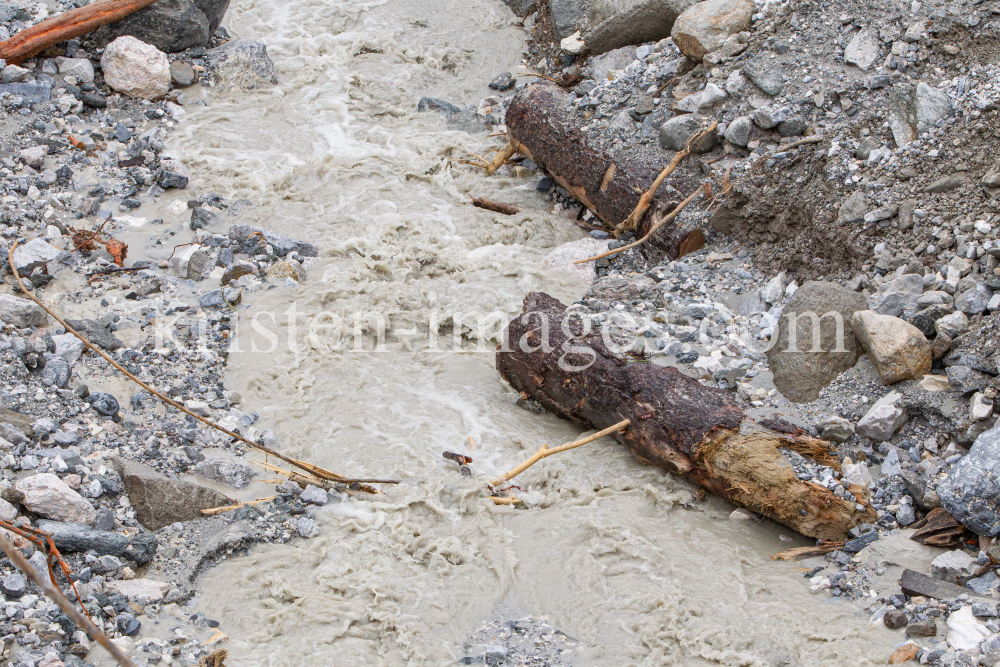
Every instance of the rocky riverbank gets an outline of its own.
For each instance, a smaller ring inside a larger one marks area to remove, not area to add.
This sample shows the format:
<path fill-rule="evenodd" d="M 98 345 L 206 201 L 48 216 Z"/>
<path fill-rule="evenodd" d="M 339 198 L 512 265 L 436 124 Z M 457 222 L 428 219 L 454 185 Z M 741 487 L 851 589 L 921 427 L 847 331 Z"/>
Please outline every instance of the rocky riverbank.
<path fill-rule="evenodd" d="M 837 468 L 784 452 L 797 475 L 853 503 L 852 484 L 868 488 L 878 520 L 854 527 L 845 543 L 810 561 L 802 584 L 834 602 L 851 600 L 875 622 L 900 632 L 897 659 L 933 664 L 995 664 L 1000 656 L 996 484 L 996 320 L 1000 297 L 996 167 L 990 155 L 1000 91 L 993 50 L 996 16 L 989 3 L 952 6 L 915 2 L 903 8 L 722 1 L 691 4 L 551 1 L 513 6 L 534 36 L 525 67 L 563 83 L 594 147 L 666 164 L 698 129 L 720 123 L 677 173 L 712 184 L 716 197 L 684 211 L 683 220 L 707 230 L 707 247 L 672 261 L 642 247 L 587 265 L 566 265 L 633 240 L 611 237 L 593 214 L 529 160 L 518 159 L 499 172 L 544 192 L 554 211 L 589 237 L 557 248 L 539 269 L 573 271 L 590 287 L 571 309 L 630 355 L 672 367 L 745 400 L 756 415 L 778 414 L 833 444 Z M 199 5 L 169 16 L 158 6 L 122 25 L 0 70 L 2 250 L 19 240 L 13 263 L 37 296 L 144 381 L 225 427 L 273 448 L 276 438 L 222 381 L 236 309 L 258 289 L 295 289 L 319 254 L 315 245 L 239 223 L 240 213 L 255 203 L 187 189 L 192 175 L 164 148 L 190 105 L 207 103 L 199 91 L 215 86 L 248 89 L 269 85 L 276 77 L 261 43 L 233 40 L 218 26 L 226 7 Z M 315 536 L 314 510 L 339 496 L 318 488 L 279 483 L 275 500 L 203 518 L 200 511 L 234 503 L 257 475 L 244 447 L 115 378 L 106 365 L 16 290 L 6 265 L 0 303 L 0 437 L 0 518 L 53 533 L 90 615 L 143 662 L 194 664 L 218 644 L 217 621 L 189 613 L 201 569 L 256 542 Z M 6 620 L 0 626 L 6 660 L 25 665 L 81 664 L 91 647 L 85 636 L 3 559 L 0 574 Z M 498 663 L 511 655 L 550 661 L 573 642 L 538 618 L 498 618 L 469 641 L 466 662 Z M 483 135 L 501 127 L 511 97 L 539 78 L 498 71 L 479 100 L 419 100 L 416 110 L 442 114 L 442 126 Z M 33 4 L 0 6 L 3 29 L 13 34 L 55 11 Z M 839 314 L 844 350 L 833 353 L 836 317 L 790 324 L 789 313 Z M 799 341 L 821 340 L 819 352 L 788 350 L 792 326 Z M 38 566 L 43 554 L 18 541 Z M 762 519 L 738 509 L 731 520 Z M 532 653 L 527 639 L 548 646 Z"/>
<path fill-rule="evenodd" d="M 233 328 L 231 316 L 245 294 L 269 287 L 294 288 L 315 260 L 316 246 L 236 223 L 250 201 L 228 201 L 213 193 L 192 192 L 168 208 L 155 204 L 168 191 L 186 190 L 190 178 L 183 165 L 163 148 L 185 115 L 185 106 L 206 104 L 198 91 L 214 87 L 245 89 L 274 83 L 275 73 L 262 43 L 234 40 L 218 26 L 226 5 L 160 4 L 97 32 L 88 42 L 70 41 L 18 65 L 4 64 L 0 73 L 2 237 L 0 420 L 0 518 L 19 528 L 34 527 L 50 533 L 70 568 L 76 591 L 94 621 L 144 663 L 195 664 L 219 644 L 218 622 L 188 611 L 197 574 L 208 564 L 259 541 L 283 542 L 316 534 L 311 509 L 328 502 L 327 491 L 284 483 L 274 501 L 207 517 L 200 510 L 228 506 L 259 472 L 242 461 L 246 449 L 129 383 L 19 291 L 6 257 L 14 242 L 13 264 L 33 294 L 142 380 L 195 412 L 255 441 L 274 445 L 273 434 L 239 409 L 240 395 L 224 389 L 222 380 Z M 4 617 L 0 630 L 4 660 L 19 665 L 86 665 L 92 642 L 4 558 L 0 564 Z M 8 37 L 56 12 L 51 5 L 0 4 L 0 37 Z M 46 570 L 44 553 L 22 536 L 7 532 L 41 572 Z M 214 489 L 183 479 L 191 474 L 215 484 Z"/>
<path fill-rule="evenodd" d="M 788 453 L 799 476 L 846 495 L 848 482 L 869 488 L 879 519 L 853 528 L 848 543 L 808 574 L 817 593 L 863 600 L 872 620 L 894 629 L 908 627 L 897 657 L 933 664 L 995 664 L 1000 658 L 996 621 L 999 495 L 991 472 L 998 466 L 993 402 L 997 394 L 996 321 L 1000 298 L 996 163 L 991 156 L 1000 90 L 1000 68 L 995 60 L 997 12 L 989 2 L 964 5 L 929 2 L 889 8 L 849 2 L 821 5 L 793 2 L 622 3 L 554 1 L 510 5 L 535 37 L 521 72 L 501 73 L 490 85 L 497 93 L 465 108 L 502 117 L 507 104 L 524 86 L 548 84 L 524 73 L 540 72 L 572 92 L 566 112 L 582 119 L 587 140 L 611 156 L 642 156 L 663 165 L 699 130 L 717 120 L 718 126 L 676 173 L 712 183 L 715 199 L 681 215 L 708 231 L 707 248 L 672 261 L 642 247 L 584 266 L 568 264 L 634 240 L 627 234 L 612 240 L 600 221 L 570 194 L 539 173 L 538 190 L 593 237 L 558 248 L 545 263 L 575 271 L 592 285 L 572 309 L 631 355 L 680 369 L 712 386 L 736 392 L 764 415 L 777 409 L 794 423 L 833 443 L 842 465 L 835 471 Z M 963 587 L 937 589 L 899 583 L 899 564 L 922 552 L 926 573 Z M 835 320 L 788 320 L 804 313 L 839 315 L 844 349 L 834 353 Z M 789 350 L 789 332 L 794 326 L 798 341 L 820 341 L 812 352 Z M 516 159 L 502 174 L 526 177 L 536 165 Z M 903 544 L 904 535 L 948 551 Z"/>

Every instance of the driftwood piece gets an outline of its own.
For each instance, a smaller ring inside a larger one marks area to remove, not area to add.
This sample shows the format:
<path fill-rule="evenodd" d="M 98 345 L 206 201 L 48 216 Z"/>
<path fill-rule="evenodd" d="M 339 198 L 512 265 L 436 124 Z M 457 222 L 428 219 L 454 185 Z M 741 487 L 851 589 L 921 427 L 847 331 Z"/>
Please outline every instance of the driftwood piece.
<path fill-rule="evenodd" d="M 924 545 L 947 548 L 954 548 L 959 547 L 963 544 L 966 531 L 965 526 L 941 507 L 933 509 L 922 519 L 910 527 L 916 530 L 910 537 L 910 539 Z"/>
<path fill-rule="evenodd" d="M 91 32 L 104 25 L 118 21 L 154 3 L 158 0 L 100 0 L 91 4 L 59 14 L 21 31 L 12 37 L 0 43 L 0 57 L 10 64 L 17 64 L 51 46 Z"/>
<path fill-rule="evenodd" d="M 511 322 L 496 355 L 497 369 L 513 388 L 540 402 L 546 409 L 590 429 L 602 429 L 628 418 L 632 424 L 615 436 L 641 462 L 679 474 L 716 495 L 783 524 L 807 536 L 829 540 L 844 539 L 848 529 L 860 521 L 875 521 L 876 515 L 868 503 L 868 490 L 852 485 L 851 490 L 862 507 L 835 496 L 825 486 L 800 480 L 780 448 L 786 448 L 836 468 L 824 442 L 808 436 L 800 429 L 778 419 L 755 422 L 746 416 L 743 404 L 731 393 L 705 386 L 675 369 L 644 362 L 633 363 L 608 348 L 599 332 L 584 334 L 580 320 L 566 316 L 566 306 L 544 293 L 530 293 L 525 300 L 523 314 Z"/>
<path fill-rule="evenodd" d="M 507 215 L 514 215 L 522 210 L 522 209 L 514 205 L 482 197 L 473 197 L 471 203 L 476 207 Z"/>
<path fill-rule="evenodd" d="M 798 561 L 821 556 L 843 548 L 846 541 L 837 541 L 835 542 L 826 542 L 813 546 L 797 547 L 785 550 L 771 556 L 771 560 L 780 561 Z"/>
<path fill-rule="evenodd" d="M 614 229 L 629 218 L 664 166 L 635 159 L 615 159 L 591 145 L 585 133 L 581 131 L 586 122 L 572 107 L 568 108 L 569 95 L 554 86 L 539 84 L 529 87 L 515 96 L 508 107 L 506 122 L 511 148 L 528 157 L 602 220 L 609 229 Z M 662 217 L 700 186 L 699 181 L 671 176 L 657 190 L 635 228 L 638 237 L 647 234 L 657 218 Z M 659 230 L 649 242 L 668 257 L 675 258 L 698 249 L 704 245 L 704 236 L 701 230 L 675 221 Z"/>

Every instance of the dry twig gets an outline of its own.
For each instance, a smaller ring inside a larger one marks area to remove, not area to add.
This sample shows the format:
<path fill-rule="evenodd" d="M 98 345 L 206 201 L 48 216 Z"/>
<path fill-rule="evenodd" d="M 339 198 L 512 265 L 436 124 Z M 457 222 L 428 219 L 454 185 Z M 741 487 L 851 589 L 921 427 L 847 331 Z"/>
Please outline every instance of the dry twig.
<path fill-rule="evenodd" d="M 318 476 L 329 475 L 328 479 L 342 483 L 399 483 L 395 480 L 349 479 L 313 466 L 306 468 L 303 463 L 279 453 L 265 446 L 250 440 L 239 434 L 224 428 L 202 416 L 195 413 L 176 401 L 156 390 L 131 373 L 69 325 L 31 292 L 25 290 L 21 277 L 13 262 L 13 254 L 20 241 L 15 240 L 10 249 L 8 255 L 11 270 L 19 287 L 27 296 L 44 310 L 66 330 L 77 338 L 89 349 L 103 358 L 125 376 L 162 401 L 209 427 L 219 431 L 234 439 L 244 443 L 248 446 L 297 467 L 306 469 Z"/>
<path fill-rule="evenodd" d="M 32 581 L 52 600 L 80 627 L 95 641 L 105 648 L 122 667 L 136 667 L 130 658 L 99 629 L 88 616 L 78 610 L 62 593 L 54 584 L 51 578 L 40 576 L 14 545 L 0 531 L 0 547 L 16 567 L 20 570 Z"/>
<path fill-rule="evenodd" d="M 516 206 L 502 202 L 482 197 L 473 197 L 471 203 L 476 207 L 506 215 L 514 215 L 523 209 Z"/>
<path fill-rule="evenodd" d="M 625 231 L 635 231 L 641 219 L 648 209 L 661 184 L 680 164 L 683 159 L 692 153 L 692 148 L 703 140 L 709 133 L 714 131 L 718 124 L 716 120 L 709 127 L 695 134 L 689 138 L 685 148 L 677 152 L 664 170 L 660 173 L 647 192 L 643 194 L 637 206 L 627 218 L 616 226 L 616 232 Z"/>
<path fill-rule="evenodd" d="M 201 514 L 212 516 L 240 508 L 246 506 L 254 506 L 258 504 L 273 500 L 278 496 L 270 496 L 250 501 L 239 502 L 229 505 L 201 510 Z"/>
<path fill-rule="evenodd" d="M 772 155 L 788 151 L 803 145 L 822 142 L 825 138 L 821 135 L 815 135 L 788 144 L 784 146 L 779 146 L 777 150 Z"/>
<path fill-rule="evenodd" d="M 493 481 L 492 486 L 497 487 L 521 473 L 542 459 L 555 454 L 587 444 L 604 436 L 624 429 L 631 424 L 630 420 L 626 419 L 612 426 L 579 440 L 555 447 L 551 449 L 545 444 L 530 458 L 515 468 Z"/>
<path fill-rule="evenodd" d="M 640 245 L 653 236 L 663 225 L 672 220 L 689 204 L 700 194 L 703 192 L 703 188 L 698 188 L 686 199 L 679 204 L 668 214 L 655 223 L 650 229 L 648 233 L 640 239 L 632 243 L 589 258 L 575 261 L 574 264 L 581 264 L 605 258 L 631 249 Z"/>

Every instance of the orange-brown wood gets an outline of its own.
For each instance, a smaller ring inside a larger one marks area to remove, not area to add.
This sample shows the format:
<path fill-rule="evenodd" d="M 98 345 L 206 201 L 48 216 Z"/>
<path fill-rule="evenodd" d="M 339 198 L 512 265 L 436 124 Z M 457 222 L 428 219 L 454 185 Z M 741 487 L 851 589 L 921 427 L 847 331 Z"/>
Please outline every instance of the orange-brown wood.
<path fill-rule="evenodd" d="M 52 17 L 19 32 L 12 37 L 0 43 L 0 57 L 10 64 L 18 64 L 51 46 L 89 33 L 104 25 L 116 22 L 154 3 L 158 0 L 99 0 L 99 1 Z"/>

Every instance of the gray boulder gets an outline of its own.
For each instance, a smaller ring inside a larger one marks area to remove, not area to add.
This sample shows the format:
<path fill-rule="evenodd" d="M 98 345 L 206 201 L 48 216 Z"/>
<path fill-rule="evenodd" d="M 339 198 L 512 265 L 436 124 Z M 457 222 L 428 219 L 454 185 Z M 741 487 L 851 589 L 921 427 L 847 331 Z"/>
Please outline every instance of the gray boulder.
<path fill-rule="evenodd" d="M 689 139 L 702 129 L 702 125 L 693 114 L 685 114 L 670 119 L 661 125 L 659 139 L 661 147 L 666 150 L 678 151 L 685 148 Z M 691 148 L 696 153 L 702 153 L 707 152 L 718 145 L 719 139 L 715 132 L 707 134 L 704 139 Z"/>
<path fill-rule="evenodd" d="M 244 91 L 278 83 L 278 79 L 272 62 L 267 53 L 265 44 L 257 40 L 234 39 L 224 45 L 207 51 L 205 58 L 209 67 L 218 79 L 222 88 L 234 88 Z"/>
<path fill-rule="evenodd" d="M 51 534 L 57 548 L 63 552 L 79 552 L 94 551 L 98 556 L 109 555 L 127 558 L 141 564 L 149 563 L 155 554 L 158 544 L 156 537 L 150 533 L 139 533 L 131 537 L 111 531 L 96 530 L 85 524 L 42 520 L 38 524 L 39 529 Z"/>
<path fill-rule="evenodd" d="M 197 463 L 194 470 L 196 474 L 209 480 L 238 489 L 245 488 L 257 473 L 251 466 L 240 462 L 219 458 L 208 458 Z"/>
<path fill-rule="evenodd" d="M 278 256 L 283 257 L 293 251 L 304 257 L 318 257 L 318 249 L 315 245 L 303 241 L 295 240 L 275 232 L 258 227 L 243 225 L 233 225 L 229 231 L 229 239 L 240 246 L 248 241 L 254 242 L 261 237 L 250 237 L 259 231 L 265 242 L 270 245 Z M 251 251 L 251 255 L 257 253 Z"/>
<path fill-rule="evenodd" d="M 746 147 L 750 140 L 752 128 L 752 122 L 747 116 L 739 116 L 730 123 L 725 132 L 725 139 L 736 146 Z"/>
<path fill-rule="evenodd" d="M 920 133 L 925 132 L 938 122 L 954 113 L 952 102 L 945 91 L 922 82 L 915 86 L 911 84 L 896 84 L 889 90 L 889 124 L 896 144 L 901 147 L 915 140 Z"/>
<path fill-rule="evenodd" d="M 230 0 L 161 0 L 115 23 L 103 26 L 96 31 L 94 38 L 98 45 L 104 46 L 119 37 L 127 35 L 135 37 L 167 53 L 176 53 L 189 48 L 208 45 L 209 39 L 218 27 L 229 5 Z"/>
<path fill-rule="evenodd" d="M 851 329 L 851 318 L 855 311 L 865 310 L 866 305 L 863 297 L 850 289 L 831 282 L 807 282 L 795 292 L 785 305 L 775 333 L 776 341 L 767 354 L 775 386 L 787 399 L 797 402 L 816 401 L 820 391 L 841 373 L 855 365 L 862 354 L 862 349 Z"/>
<path fill-rule="evenodd" d="M 114 351 L 124 346 L 124 343 L 113 335 L 107 327 L 102 325 L 96 321 L 91 319 L 74 320 L 70 319 L 65 322 L 78 332 L 82 334 L 93 344 L 98 347 L 108 351 Z"/>
<path fill-rule="evenodd" d="M 112 462 L 115 469 L 124 482 L 126 492 L 136 512 L 139 522 L 148 529 L 154 531 L 176 522 L 202 518 L 201 510 L 228 505 L 234 502 L 228 497 L 212 489 L 181 480 L 170 479 L 146 466 L 120 457 L 113 457 Z"/>
<path fill-rule="evenodd" d="M 0 294 L 0 321 L 14 326 L 20 329 L 43 326 L 49 319 L 48 315 L 36 302 L 9 294 Z"/>
<path fill-rule="evenodd" d="M 635 45 L 647 42 L 654 42 L 669 36 L 677 17 L 686 9 L 694 4 L 696 0 L 593 0 L 588 15 L 590 30 L 583 36 L 587 47 L 593 53 L 598 54 L 627 45 Z"/>
<path fill-rule="evenodd" d="M 992 537 L 1000 535 L 1000 427 L 994 427 L 978 437 L 967 455 L 953 465 L 946 479 L 938 484 L 937 493 L 945 510 L 975 533 Z"/>
<path fill-rule="evenodd" d="M 587 5 L 586 0 L 549 0 L 550 13 L 553 31 L 559 40 L 569 36 L 576 32 L 578 23 L 583 19 L 587 12 Z"/>
<path fill-rule="evenodd" d="M 977 315 L 982 313 L 986 310 L 990 300 L 993 295 L 993 291 L 987 286 L 985 282 L 978 282 L 971 288 L 957 296 L 955 300 L 955 305 L 958 310 L 968 315 Z"/>

